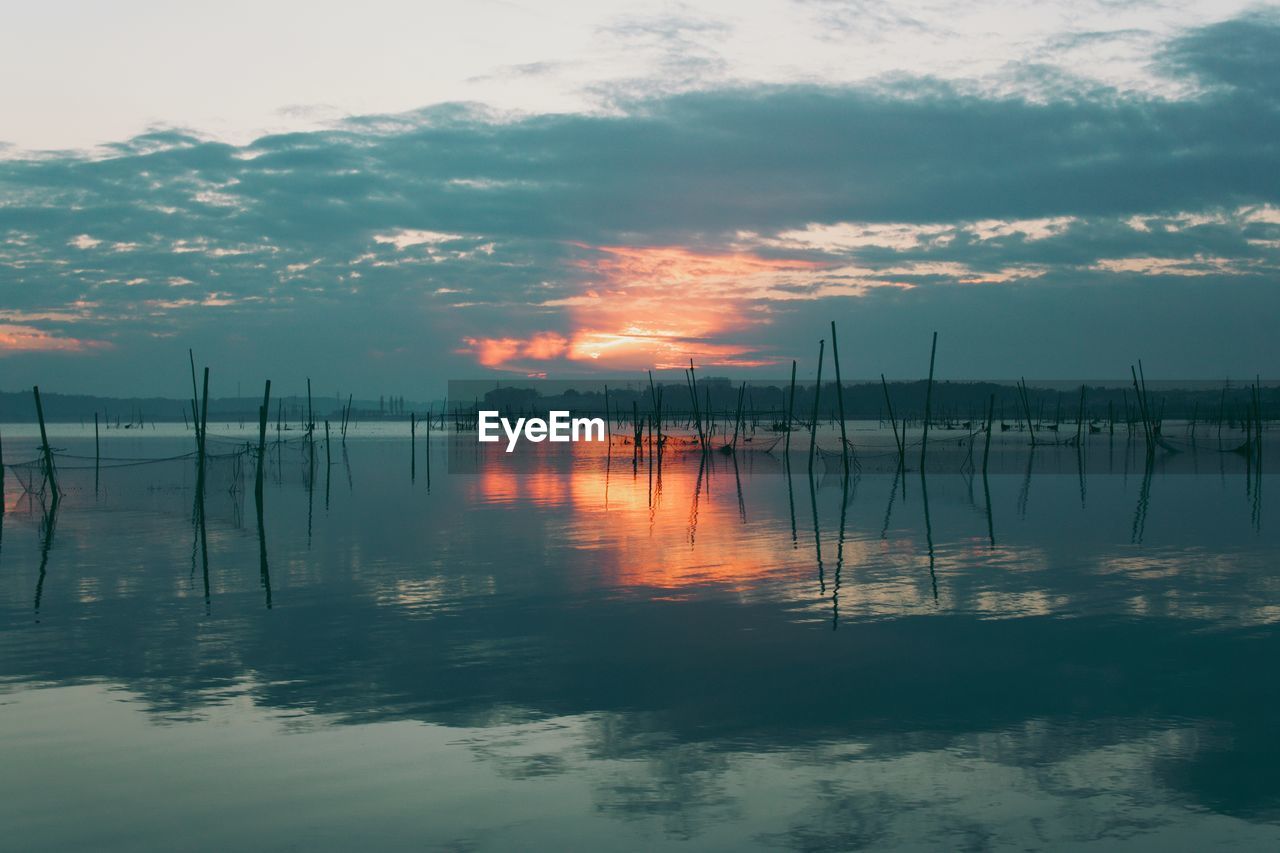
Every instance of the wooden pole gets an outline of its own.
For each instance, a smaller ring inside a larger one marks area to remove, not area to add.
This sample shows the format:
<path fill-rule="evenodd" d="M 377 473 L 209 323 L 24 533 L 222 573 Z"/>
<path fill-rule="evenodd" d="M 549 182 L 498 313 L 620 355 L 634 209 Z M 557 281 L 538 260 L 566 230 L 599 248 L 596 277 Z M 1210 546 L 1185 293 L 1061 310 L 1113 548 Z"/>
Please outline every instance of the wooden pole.
<path fill-rule="evenodd" d="M 985 479 L 988 469 L 988 464 L 992 430 L 993 425 L 994 403 L 994 393 L 990 394 L 987 418 L 987 422 L 982 471 Z"/>
<path fill-rule="evenodd" d="M 784 456 L 789 468 L 790 456 L 789 458 L 790 439 L 793 426 L 794 409 L 796 382 L 797 362 L 793 359 L 792 365 L 790 391 L 786 424 L 786 431 L 784 452 Z"/>
<path fill-rule="evenodd" d="M 1026 387 L 1025 378 L 1020 377 L 1019 386 L 1019 396 L 1030 435 L 1032 447 L 1036 446 L 1036 437 L 1030 408 L 1029 395 Z"/>
<path fill-rule="evenodd" d="M 326 466 L 327 471 L 331 464 L 330 433 L 329 422 L 327 419 L 324 421 L 325 431 Z"/>
<path fill-rule="evenodd" d="M 45 475 L 51 484 L 53 499 L 56 503 L 59 495 L 51 449 L 48 442 L 43 410 L 38 386 L 33 386 L 33 392 L 41 437 L 45 471 Z"/>
<path fill-rule="evenodd" d="M 610 450 L 612 446 L 612 417 L 610 411 L 608 385 L 604 384 L 604 397 L 605 419 L 607 434 L 607 439 Z"/>
<path fill-rule="evenodd" d="M 632 422 L 633 444 L 633 467 L 638 461 L 638 456 L 640 452 L 640 447 L 642 439 L 642 427 L 639 419 L 638 410 L 638 401 L 633 400 L 633 417 Z"/>
<path fill-rule="evenodd" d="M 925 410 L 922 437 L 921 455 L 920 460 L 921 471 L 923 474 L 927 447 L 927 439 L 931 414 L 931 400 L 933 384 L 937 337 L 936 330 L 933 334 L 930 363 L 928 382 L 926 392 Z"/>
<path fill-rule="evenodd" d="M 816 449 L 816 433 L 819 410 L 819 400 L 822 369 L 825 350 L 825 340 L 820 340 L 820 350 L 814 394 L 814 399 L 811 426 L 811 441 L 808 460 L 808 469 L 811 475 Z"/>
<path fill-rule="evenodd" d="M 699 438 L 700 447 L 704 450 L 706 449 L 706 439 L 703 430 L 702 419 L 696 392 L 696 377 L 694 371 L 693 359 L 690 359 L 690 366 L 688 376 L 690 390 L 693 410 Z"/>
<path fill-rule="evenodd" d="M 700 405 L 700 412 L 703 422 L 703 428 L 706 446 L 710 449 L 715 440 L 715 434 L 717 427 L 717 416 L 710 396 L 711 386 L 704 384 Z"/>
<path fill-rule="evenodd" d="M 1261 477 L 1262 435 L 1263 426 L 1262 405 L 1262 401 L 1260 389 L 1260 377 L 1255 377 L 1255 382 L 1253 388 L 1253 392 L 1255 423 L 1255 430 L 1257 439 L 1256 450 L 1256 465 L 1259 478 Z"/>
<path fill-rule="evenodd" d="M 708 431 L 713 428 L 710 423 L 704 424 L 702 407 L 697 397 L 696 374 L 693 361 L 694 360 L 690 359 L 690 370 L 689 374 L 693 395 L 694 406 L 700 440 L 700 445 L 705 451 L 708 438 Z M 711 413 L 708 405 L 707 417 L 711 418 Z"/>
<path fill-rule="evenodd" d="M 737 409 L 735 415 L 734 430 L 731 445 L 732 449 L 736 452 L 736 446 L 739 434 L 739 429 L 742 419 L 743 405 L 745 390 L 745 381 L 740 385 L 740 389 L 737 402 Z"/>
<path fill-rule="evenodd" d="M 648 423 L 648 440 L 646 457 L 648 473 L 648 506 L 652 508 L 653 502 L 653 489 L 654 439 L 653 437 L 654 425 L 652 417 Z"/>
<path fill-rule="evenodd" d="M 905 421 L 903 425 L 903 436 L 899 437 L 897 424 L 893 410 L 892 404 L 884 374 L 881 374 L 882 386 L 889 418 L 893 432 L 899 460 L 899 469 L 905 469 Z"/>
<path fill-rule="evenodd" d="M 656 435 L 656 444 L 659 456 L 661 456 L 664 444 L 662 428 L 663 424 L 663 394 L 662 389 L 658 389 L 653 428 Z"/>
<path fill-rule="evenodd" d="M 661 406 L 660 396 L 656 388 L 651 369 L 648 374 L 651 396 L 651 401 L 653 409 L 653 418 L 654 424 L 657 434 L 657 440 L 660 447 L 662 442 L 662 429 Z M 641 427 L 637 423 L 635 427 L 638 435 L 642 432 Z"/>
<path fill-rule="evenodd" d="M 206 365 L 203 374 L 203 394 L 200 409 L 200 423 L 197 430 L 198 436 L 198 457 L 197 490 L 199 494 L 203 494 L 206 466 L 206 443 L 209 385 L 209 369 Z"/>
<path fill-rule="evenodd" d="M 994 393 L 990 394 L 987 416 L 987 431 L 984 450 L 982 469 L 982 474 L 986 507 L 986 513 L 988 525 L 989 542 L 993 548 L 995 544 L 993 520 L 988 475 L 989 452 L 994 419 Z"/>
<path fill-rule="evenodd" d="M 206 454 L 207 448 L 207 428 L 209 397 L 209 368 L 205 366 L 203 380 L 203 400 L 201 406 L 201 422 L 200 426 L 201 446 L 201 453 L 203 457 Z"/>
<path fill-rule="evenodd" d="M 1131 366 L 1131 373 L 1135 390 L 1135 394 L 1138 399 L 1140 414 L 1143 421 L 1144 436 L 1146 443 L 1147 451 L 1149 455 L 1153 453 L 1153 437 L 1151 431 L 1151 425 L 1149 421 L 1144 393 L 1139 383 L 1137 374 L 1132 364 Z"/>
<path fill-rule="evenodd" d="M 411 480 L 416 479 L 416 414 L 411 413 Z"/>
<path fill-rule="evenodd" d="M 259 412 L 259 439 L 255 491 L 260 503 L 262 497 L 265 460 L 265 449 L 267 422 L 269 407 L 271 380 L 267 379 L 265 383 L 264 396 Z"/>
<path fill-rule="evenodd" d="M 193 426 L 194 426 L 198 452 L 199 452 L 201 436 L 200 432 L 198 410 L 199 400 L 194 363 L 194 359 L 193 350 L 189 348 L 189 357 L 192 385 Z"/>
<path fill-rule="evenodd" d="M 833 341 L 833 357 L 836 379 L 838 406 L 839 415 L 843 466 L 846 478 L 849 472 L 848 445 L 846 434 L 845 413 L 843 402 L 842 384 L 835 324 L 833 319 L 830 324 Z"/>

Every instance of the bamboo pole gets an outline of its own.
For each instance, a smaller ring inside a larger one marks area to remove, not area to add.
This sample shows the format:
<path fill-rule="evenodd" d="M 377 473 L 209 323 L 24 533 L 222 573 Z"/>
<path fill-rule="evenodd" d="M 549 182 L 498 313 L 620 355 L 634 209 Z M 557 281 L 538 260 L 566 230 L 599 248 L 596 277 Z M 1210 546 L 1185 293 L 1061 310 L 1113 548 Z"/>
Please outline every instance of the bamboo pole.
<path fill-rule="evenodd" d="M 841 444 L 844 473 L 847 478 L 849 471 L 848 446 L 846 435 L 845 412 L 843 402 L 842 384 L 835 324 L 833 319 L 830 324 L 833 343 L 833 359 L 836 378 L 836 385 L 840 423 Z"/>
<path fill-rule="evenodd" d="M 33 386 L 33 392 L 38 419 L 42 445 L 42 452 L 46 477 L 51 484 L 53 498 L 55 502 L 59 499 L 59 494 L 51 449 L 48 441 L 41 399 L 38 386 Z"/>
<path fill-rule="evenodd" d="M 994 405 L 994 393 L 990 394 L 987 418 L 987 423 L 982 470 L 985 479 L 988 469 L 989 452 L 990 448 L 993 423 Z"/>
<path fill-rule="evenodd" d="M 784 453 L 789 470 L 790 457 L 789 456 L 790 440 L 794 422 L 794 409 L 796 382 L 797 362 L 793 358 L 791 376 L 790 391 L 786 424 L 786 431 Z"/>
<path fill-rule="evenodd" d="M 989 542 L 991 547 L 995 546 L 994 528 L 991 497 L 990 492 L 988 474 L 989 452 L 994 419 L 994 401 L 995 395 L 993 392 L 989 398 L 987 417 L 987 433 L 985 441 L 982 470 L 982 475 L 986 508 Z"/>
<path fill-rule="evenodd" d="M 203 395 L 200 407 L 200 422 L 197 430 L 198 436 L 198 457 L 197 488 L 198 494 L 203 494 L 205 479 L 207 441 L 206 443 L 209 388 L 209 369 L 206 365 L 203 374 Z"/>
<path fill-rule="evenodd" d="M 1138 359 L 1138 373 L 1141 386 L 1141 393 L 1151 420 L 1150 424 L 1153 444 L 1158 426 L 1158 420 L 1150 408 L 1147 388 L 1145 382 L 1145 373 L 1141 359 Z"/>
<path fill-rule="evenodd" d="M 648 451 L 646 455 L 648 478 L 648 490 L 647 495 L 648 505 L 652 510 L 653 504 L 653 469 L 654 465 L 653 434 L 654 426 L 652 417 L 648 423 Z M 662 460 L 659 460 L 659 466 L 660 466 Z M 662 470 L 659 468 L 659 476 Z"/>
<path fill-rule="evenodd" d="M 905 420 L 903 426 L 903 434 L 900 438 L 896 420 L 894 414 L 892 404 L 884 375 L 882 372 L 881 376 L 883 393 L 885 398 L 888 415 L 892 428 L 899 459 L 899 469 L 905 469 Z"/>
<path fill-rule="evenodd" d="M 662 441 L 662 428 L 660 399 L 653 379 L 652 370 L 648 370 L 648 374 L 652 405 L 658 444 L 661 445 Z M 633 425 L 638 436 L 642 431 L 637 421 Z"/>
<path fill-rule="evenodd" d="M 664 439 L 662 430 L 663 424 L 663 389 L 659 388 L 657 391 L 657 402 L 655 412 L 653 428 L 656 434 L 656 445 L 659 458 L 659 474 L 661 471 L 661 457 L 664 446 Z"/>
<path fill-rule="evenodd" d="M 736 452 L 736 446 L 739 434 L 739 429 L 742 419 L 743 405 L 745 390 L 745 380 L 740 386 L 737 403 L 737 409 L 735 415 L 734 430 L 731 445 L 732 449 Z"/>
<path fill-rule="evenodd" d="M 1256 465 L 1259 478 L 1261 474 L 1262 452 L 1262 436 L 1263 426 L 1262 403 L 1260 387 L 1260 377 L 1256 376 L 1253 389 L 1254 407 L 1256 427 L 1257 444 L 1256 451 Z M 1259 479 L 1259 488 L 1261 482 Z"/>
<path fill-rule="evenodd" d="M 198 405 L 199 407 L 199 399 L 194 362 L 193 350 L 189 348 L 189 358 L 192 386 L 192 400 L 193 424 L 196 435 L 197 451 L 199 451 L 201 435 L 200 434 Z"/>
<path fill-rule="evenodd" d="M 1033 425 L 1028 392 L 1026 387 L 1025 378 L 1020 378 L 1018 387 L 1020 400 L 1022 405 L 1031 440 L 1031 444 L 1034 448 L 1036 444 L 1035 430 Z"/>
<path fill-rule="evenodd" d="M 920 463 L 922 474 L 924 469 L 928 433 L 931 414 L 931 400 L 933 384 L 935 359 L 936 355 L 937 331 L 933 333 L 928 383 L 927 385 Z"/>
<path fill-rule="evenodd" d="M 1145 396 L 1139 382 L 1137 373 L 1131 364 L 1131 371 L 1132 379 L 1135 390 L 1135 394 L 1138 399 L 1139 408 L 1143 423 L 1144 437 L 1146 444 L 1148 455 L 1153 454 L 1153 438 L 1146 405 Z"/>
<path fill-rule="evenodd" d="M 710 397 L 710 388 L 704 384 L 700 401 L 700 410 L 703 420 L 703 430 L 709 447 L 714 440 L 717 427 L 717 416 Z"/>
<path fill-rule="evenodd" d="M 693 360 L 690 358 L 690 366 L 688 376 L 692 402 L 697 429 L 699 437 L 699 442 L 702 449 L 706 451 L 706 437 L 704 433 L 701 412 L 696 391 L 696 377 Z"/>
<path fill-rule="evenodd" d="M 265 446 L 266 442 L 267 419 L 269 408 L 271 380 L 267 379 L 265 383 L 263 402 L 259 410 L 259 439 L 255 489 L 255 493 L 260 504 L 263 491 L 263 483 L 266 452 Z"/>
<path fill-rule="evenodd" d="M 638 411 L 638 401 L 633 399 L 633 415 L 631 424 L 633 439 L 633 467 L 638 463 L 638 459 L 642 438 L 642 428 Z"/>
<path fill-rule="evenodd" d="M 606 432 L 606 437 L 610 447 L 612 444 L 612 418 L 609 401 L 609 393 L 607 384 L 604 384 L 603 397 Z"/>
<path fill-rule="evenodd" d="M 811 441 L 808 460 L 808 470 L 811 475 L 816 449 L 816 432 L 818 419 L 821 378 L 825 349 L 825 340 L 820 340 L 820 350 L 814 394 L 813 411 L 811 426 Z"/>

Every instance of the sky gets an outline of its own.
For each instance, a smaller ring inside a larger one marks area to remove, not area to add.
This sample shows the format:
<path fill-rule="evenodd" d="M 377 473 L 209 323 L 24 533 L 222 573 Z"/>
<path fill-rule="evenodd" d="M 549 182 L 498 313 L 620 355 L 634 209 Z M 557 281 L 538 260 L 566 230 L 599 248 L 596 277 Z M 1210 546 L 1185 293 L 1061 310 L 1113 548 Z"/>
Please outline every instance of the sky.
<path fill-rule="evenodd" d="M 266 379 L 291 394 L 310 376 L 327 392 L 394 393 L 427 400 L 454 378 L 641 374 L 695 362 L 709 375 L 787 377 L 793 357 L 813 376 L 819 339 L 837 322 L 844 377 L 918 378 L 927 371 L 930 333 L 938 331 L 940 378 L 1115 378 L 1141 357 L 1149 377 L 1210 379 L 1278 374 L 1280 298 L 1280 6 L 1230 2 L 892 3 L 839 0 L 733 3 L 106 3 L 53 1 L 8 8 L 0 46 L 0 284 L 0 388 L 131 395 L 186 394 L 188 346 L 211 368 L 216 396 Z"/>

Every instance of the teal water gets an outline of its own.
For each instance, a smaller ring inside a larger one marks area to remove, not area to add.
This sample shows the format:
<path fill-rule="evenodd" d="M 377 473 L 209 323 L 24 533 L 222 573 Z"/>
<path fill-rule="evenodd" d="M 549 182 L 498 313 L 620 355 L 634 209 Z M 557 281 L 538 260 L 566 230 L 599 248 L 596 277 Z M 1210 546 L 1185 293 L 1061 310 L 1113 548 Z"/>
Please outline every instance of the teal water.
<path fill-rule="evenodd" d="M 19 850 L 257 849 L 638 850 L 1280 849 L 1280 692 L 1273 673 L 1280 654 L 1280 551 L 1270 474 L 1247 474 L 1243 458 L 1205 446 L 1146 467 L 1142 450 L 1124 437 L 1091 436 L 1086 449 L 1027 449 L 1009 436 L 986 481 L 943 443 L 927 478 L 867 459 L 847 482 L 836 462 L 795 457 L 790 476 L 776 455 L 671 454 L 656 473 L 625 449 L 479 456 L 470 437 L 419 442 L 412 480 L 405 437 L 371 429 L 329 452 L 293 441 L 272 450 L 259 527 L 251 461 L 234 461 L 242 433 L 228 426 L 210 468 L 203 534 L 193 512 L 195 472 L 189 459 L 140 466 L 132 461 L 187 453 L 191 438 L 163 429 L 104 440 L 105 468 L 92 464 L 92 437 L 72 426 L 55 434 L 64 496 L 56 509 L 23 489 L 30 472 L 8 471 L 0 536 L 0 848 Z M 6 462 L 34 457 L 33 434 L 4 428 Z"/>

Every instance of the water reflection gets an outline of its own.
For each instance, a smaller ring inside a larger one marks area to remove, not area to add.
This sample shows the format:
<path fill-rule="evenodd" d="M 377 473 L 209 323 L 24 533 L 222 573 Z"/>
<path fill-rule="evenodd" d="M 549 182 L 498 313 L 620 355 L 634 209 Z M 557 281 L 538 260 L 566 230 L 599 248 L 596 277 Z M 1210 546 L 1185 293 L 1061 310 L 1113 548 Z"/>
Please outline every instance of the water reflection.
<path fill-rule="evenodd" d="M 1269 848 L 1280 841 L 1280 784 L 1275 777 L 1278 689 L 1267 675 L 1280 651 L 1276 527 L 1258 496 L 1268 475 L 1222 454 L 1201 474 L 1172 472 L 1144 458 L 1141 479 L 1105 475 L 1110 453 L 1049 446 L 994 462 L 978 497 L 972 476 L 947 475 L 941 451 L 913 487 L 902 469 L 816 472 L 796 483 L 784 459 L 762 454 L 653 453 L 629 467 L 606 454 L 487 456 L 423 489 L 426 471 L 456 451 L 438 437 L 416 450 L 424 478 L 406 477 L 403 441 L 352 441 L 333 462 L 287 441 L 273 450 L 274 473 L 248 524 L 232 463 L 212 466 L 202 492 L 188 463 L 100 472 L 103 494 L 94 500 L 93 473 L 60 472 L 65 497 L 52 513 L 9 487 L 0 535 L 0 730 L 9 766 L 32 768 L 23 785 L 0 773 L 0 817 L 20 849 L 67 846 L 151 847 L 181 819 L 211 843 L 350 848 L 379 824 L 378 847 L 429 845 L 482 849 L 651 848 L 691 839 L 701 847 L 809 849 L 1104 846 Z M 137 807 L 89 783 L 124 778 Z M 325 500 L 313 500 L 317 466 L 325 467 Z M 328 488 L 337 465 L 349 488 Z M 85 819 L 61 819 L 70 805 Z"/>

